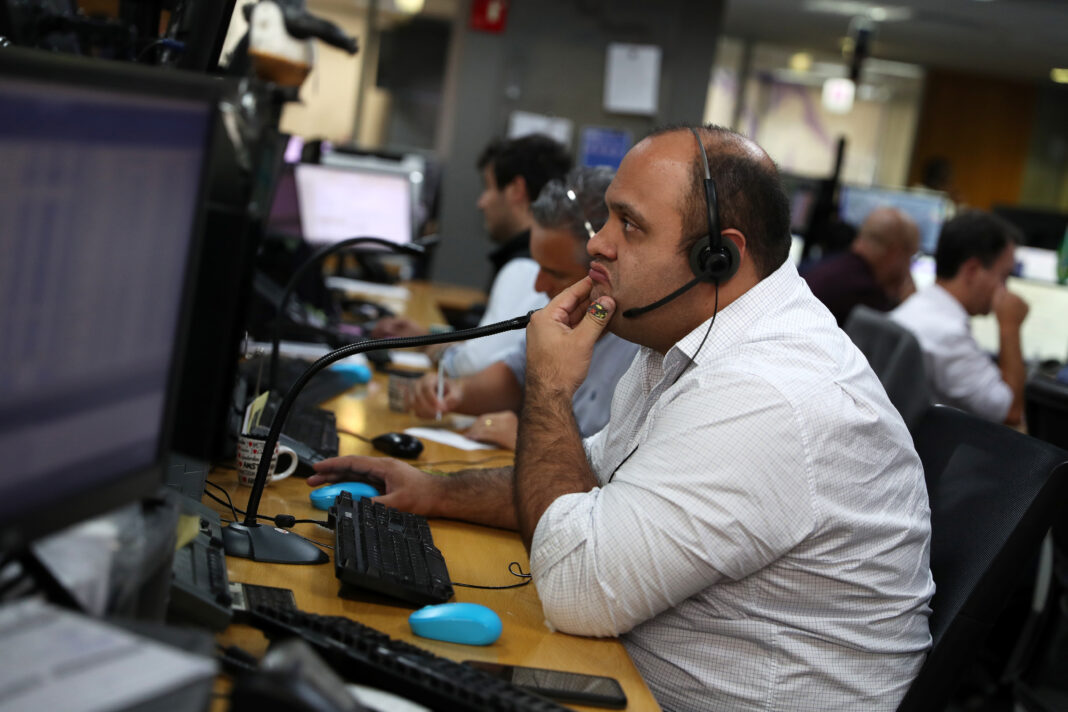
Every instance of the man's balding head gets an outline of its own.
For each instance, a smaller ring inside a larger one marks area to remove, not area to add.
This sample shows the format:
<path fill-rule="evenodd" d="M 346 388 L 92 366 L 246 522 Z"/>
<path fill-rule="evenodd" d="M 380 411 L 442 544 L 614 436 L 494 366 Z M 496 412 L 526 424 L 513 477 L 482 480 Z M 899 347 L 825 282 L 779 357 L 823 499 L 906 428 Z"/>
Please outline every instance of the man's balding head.
<path fill-rule="evenodd" d="M 782 265 L 788 256 L 791 243 L 789 205 L 776 166 L 767 153 L 754 142 L 738 133 L 718 126 L 709 125 L 697 128 L 708 156 L 710 173 L 716 187 L 720 229 L 734 228 L 746 236 L 748 253 L 752 258 L 758 277 L 763 278 Z M 693 244 L 708 232 L 707 210 L 703 184 L 705 173 L 699 150 L 695 143 L 693 147 L 692 178 L 689 192 L 681 198 L 679 208 L 683 215 L 683 236 L 682 252 L 688 253 Z M 692 141 L 689 126 L 671 126 L 655 130 L 648 138 L 683 132 Z"/>
<path fill-rule="evenodd" d="M 916 225 L 906 214 L 895 208 L 885 206 L 874 209 L 863 222 L 850 249 L 867 262 L 871 268 L 876 280 L 884 289 L 891 291 L 897 288 L 905 278 L 911 266 L 911 260 L 919 248 L 919 231 Z"/>

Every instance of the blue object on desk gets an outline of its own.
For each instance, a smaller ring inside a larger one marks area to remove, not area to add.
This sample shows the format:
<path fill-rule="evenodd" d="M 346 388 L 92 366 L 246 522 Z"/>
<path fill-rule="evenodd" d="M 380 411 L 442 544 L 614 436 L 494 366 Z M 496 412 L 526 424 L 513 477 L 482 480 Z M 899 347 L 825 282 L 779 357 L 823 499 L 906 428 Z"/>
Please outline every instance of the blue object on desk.
<path fill-rule="evenodd" d="M 333 370 L 347 375 L 355 385 L 370 382 L 372 375 L 371 369 L 367 365 L 352 363 L 334 363 L 329 368 Z"/>
<path fill-rule="evenodd" d="M 1059 381 L 1063 383 L 1068 383 L 1068 365 L 1066 365 L 1057 373 L 1056 378 Z"/>
<path fill-rule="evenodd" d="M 502 621 L 492 609 L 479 604 L 464 601 L 425 606 L 409 615 L 409 622 L 412 632 L 417 636 L 449 642 L 471 645 L 490 645 L 499 638 L 502 630 Z"/>
<path fill-rule="evenodd" d="M 312 505 L 318 509 L 327 510 L 333 505 L 336 498 L 343 490 L 350 493 L 355 501 L 362 497 L 376 497 L 380 494 L 375 488 L 368 484 L 360 482 L 342 482 L 328 485 L 313 490 L 309 495 Z"/>

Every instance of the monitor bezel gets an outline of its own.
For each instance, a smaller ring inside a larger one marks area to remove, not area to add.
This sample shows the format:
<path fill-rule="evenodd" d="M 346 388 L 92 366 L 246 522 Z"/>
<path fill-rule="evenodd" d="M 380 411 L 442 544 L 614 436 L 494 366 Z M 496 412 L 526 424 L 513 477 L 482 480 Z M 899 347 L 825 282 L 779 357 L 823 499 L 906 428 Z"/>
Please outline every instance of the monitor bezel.
<path fill-rule="evenodd" d="M 227 82 L 177 70 L 141 67 L 108 60 L 55 54 L 20 48 L 0 50 L 0 78 L 87 90 L 111 91 L 122 95 L 201 101 L 209 108 L 194 220 L 188 247 L 172 356 L 167 377 L 161 433 L 153 460 L 149 465 L 118 472 L 113 479 L 88 489 L 70 493 L 56 492 L 47 505 L 22 511 L 0 524 L 0 551 L 9 552 L 22 550 L 34 540 L 154 494 L 163 483 L 163 459 L 169 448 L 175 413 L 176 394 L 191 321 L 191 312 L 204 231 L 204 211 L 211 161 L 210 149 L 218 127 L 218 105 L 228 86 Z"/>

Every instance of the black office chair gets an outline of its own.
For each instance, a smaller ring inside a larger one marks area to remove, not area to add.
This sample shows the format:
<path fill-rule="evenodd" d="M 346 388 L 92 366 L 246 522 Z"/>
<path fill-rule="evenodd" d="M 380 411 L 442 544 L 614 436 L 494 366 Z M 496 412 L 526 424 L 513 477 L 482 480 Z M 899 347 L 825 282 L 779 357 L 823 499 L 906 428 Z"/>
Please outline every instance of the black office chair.
<path fill-rule="evenodd" d="M 1027 380 L 1024 396 L 1027 430 L 1030 435 L 1054 444 L 1062 448 L 1068 448 L 1068 384 L 1044 373 L 1036 373 Z"/>
<path fill-rule="evenodd" d="M 886 314 L 863 305 L 858 305 L 851 311 L 843 328 L 866 358 L 883 385 L 893 405 L 899 412 L 910 431 L 916 421 L 926 410 L 931 400 L 922 350 L 914 335 L 905 328 L 890 319 Z"/>
<path fill-rule="evenodd" d="M 959 677 L 995 623 L 1018 579 L 1032 575 L 1031 567 L 1045 533 L 1068 502 L 1068 452 L 1010 429 L 946 406 L 931 406 L 914 425 L 913 438 L 924 467 L 932 514 L 931 569 L 936 585 L 930 622 L 933 646 L 923 667 L 898 708 L 899 712 L 944 709 Z"/>

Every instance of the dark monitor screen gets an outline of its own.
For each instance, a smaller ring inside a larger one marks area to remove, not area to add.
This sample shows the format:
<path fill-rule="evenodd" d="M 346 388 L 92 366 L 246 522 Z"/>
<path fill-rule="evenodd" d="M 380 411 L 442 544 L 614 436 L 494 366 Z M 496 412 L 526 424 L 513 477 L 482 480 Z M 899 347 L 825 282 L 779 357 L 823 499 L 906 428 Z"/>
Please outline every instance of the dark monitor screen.
<path fill-rule="evenodd" d="M 1057 250 L 1068 231 L 1068 213 L 1064 213 L 1020 206 L 997 205 L 993 207 L 992 212 L 1004 218 L 1017 227 L 1023 235 L 1024 245 L 1040 249 Z"/>
<path fill-rule="evenodd" d="M 895 189 L 874 187 L 863 187 L 846 185 L 841 188 L 839 195 L 839 208 L 840 218 L 845 222 L 858 228 L 871 211 L 878 207 L 887 206 L 897 208 L 907 215 L 917 224 L 920 235 L 920 251 L 926 254 L 934 255 L 942 224 L 949 216 L 951 204 L 943 193 L 927 191 L 908 191 Z"/>
<path fill-rule="evenodd" d="M 195 256 L 205 157 L 216 102 L 162 76 L 145 81 L 145 73 L 98 60 L 55 59 L 29 52 L 6 50 L 0 54 L 0 292 L 0 448 L 7 460 L 0 474 L 0 546 L 18 546 L 35 537 L 138 498 L 158 484 L 191 281 L 188 267 Z"/>

